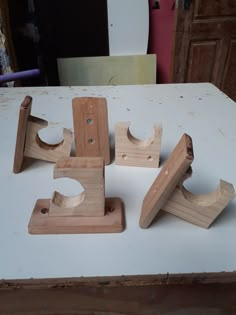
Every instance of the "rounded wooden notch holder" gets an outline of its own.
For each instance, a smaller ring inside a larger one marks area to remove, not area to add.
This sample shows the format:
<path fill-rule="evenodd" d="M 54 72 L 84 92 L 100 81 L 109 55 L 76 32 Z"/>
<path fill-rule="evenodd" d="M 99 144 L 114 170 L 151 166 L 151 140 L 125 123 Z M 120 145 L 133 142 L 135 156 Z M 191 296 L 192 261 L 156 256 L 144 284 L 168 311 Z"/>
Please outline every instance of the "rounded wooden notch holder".
<path fill-rule="evenodd" d="M 65 196 L 55 191 L 50 203 L 50 207 L 49 216 L 105 216 L 105 193 L 104 170 L 104 162 L 103 158 L 96 157 L 90 158 L 71 158 L 62 158 L 58 160 L 54 168 L 54 179 L 67 177 L 80 182 L 84 190 L 82 193 L 76 196 Z"/>
<path fill-rule="evenodd" d="M 206 194 L 194 194 L 185 188 L 182 183 L 175 188 L 174 192 L 162 208 L 163 210 L 176 216 L 189 222 L 204 228 L 209 228 L 210 226 L 220 214 L 228 204 L 232 201 L 235 196 L 235 193 L 233 185 L 221 179 L 218 187 L 213 192 Z"/>
<path fill-rule="evenodd" d="M 129 127 L 130 126 L 129 122 L 121 122 L 116 124 L 115 131 L 115 160 L 116 164 L 121 165 L 133 166 L 150 167 L 159 167 L 160 157 L 160 152 L 162 132 L 162 128 L 158 125 L 154 125 L 154 132 L 153 136 L 148 139 L 142 140 L 135 138 L 131 133 Z"/>
<path fill-rule="evenodd" d="M 21 172 L 23 163 L 24 157 L 29 157 L 46 161 L 55 162 L 59 159 L 64 156 L 69 156 L 70 154 L 72 142 L 72 133 L 70 130 L 63 128 L 63 139 L 60 143 L 56 144 L 49 144 L 41 140 L 38 133 L 42 129 L 48 127 L 48 122 L 40 118 L 31 115 L 32 101 L 32 97 L 26 96 L 20 108 L 19 118 L 14 161 L 13 172 L 17 173 Z"/>
<path fill-rule="evenodd" d="M 111 233 L 122 232 L 124 229 L 124 215 L 123 204 L 120 198 L 105 198 L 104 194 L 105 190 L 104 175 L 104 159 L 99 157 L 92 157 L 88 158 L 78 157 L 69 157 L 58 160 L 54 169 L 54 178 L 58 178 L 67 177 L 79 181 L 84 188 L 84 192 L 76 196 L 71 197 L 62 195 L 58 192 L 54 192 L 52 199 L 41 199 L 36 202 L 28 227 L 29 233 L 34 234 L 66 234 L 89 233 Z"/>
<path fill-rule="evenodd" d="M 183 187 L 183 181 L 190 177 L 192 173 L 191 165 L 194 158 L 192 141 L 191 136 L 184 134 L 174 149 L 147 193 L 144 199 L 139 223 L 141 228 L 147 228 L 152 222 L 161 209 L 192 223 L 202 227 L 207 228 L 212 224 L 217 217 L 230 202 L 235 197 L 235 193 L 233 185 L 225 181 L 221 180 L 218 189 L 209 194 L 203 195 L 195 195 L 193 194 Z"/>

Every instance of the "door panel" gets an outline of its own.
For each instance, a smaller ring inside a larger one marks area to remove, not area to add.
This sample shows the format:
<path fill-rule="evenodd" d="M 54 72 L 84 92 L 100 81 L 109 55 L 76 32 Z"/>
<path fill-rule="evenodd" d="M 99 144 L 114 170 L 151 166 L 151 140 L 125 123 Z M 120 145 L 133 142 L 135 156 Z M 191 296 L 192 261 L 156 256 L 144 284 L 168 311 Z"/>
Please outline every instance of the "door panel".
<path fill-rule="evenodd" d="M 190 43 L 190 51 L 187 75 L 186 80 L 188 82 L 203 82 L 214 81 L 215 78 L 213 78 L 214 74 L 214 68 L 216 60 L 217 46 L 217 41 L 206 41 L 202 42 L 194 42 Z M 204 68 L 198 66 L 200 65 L 204 65 Z"/>
<path fill-rule="evenodd" d="M 184 10 L 184 0 L 179 0 L 179 5 L 176 10 L 175 29 L 175 39 L 173 51 L 172 74 L 172 82 L 212 82 L 236 101 L 236 71 L 235 67 L 236 51 L 235 45 L 236 31 L 236 0 L 192 0 L 190 6 L 189 10 Z"/>
<path fill-rule="evenodd" d="M 223 77 L 222 88 L 225 93 L 229 95 L 234 99 L 236 100 L 236 87 L 235 89 L 236 82 L 235 78 L 236 68 L 236 39 L 232 39 L 234 40 L 231 40 L 230 47 L 227 60 Z"/>
<path fill-rule="evenodd" d="M 234 0 L 216 0 L 212 1 L 206 0 L 197 0 L 196 3 L 195 10 L 195 14 L 193 14 L 197 17 L 204 17 L 202 18 L 209 17 L 217 17 L 232 16 L 236 15 L 236 1 Z"/>

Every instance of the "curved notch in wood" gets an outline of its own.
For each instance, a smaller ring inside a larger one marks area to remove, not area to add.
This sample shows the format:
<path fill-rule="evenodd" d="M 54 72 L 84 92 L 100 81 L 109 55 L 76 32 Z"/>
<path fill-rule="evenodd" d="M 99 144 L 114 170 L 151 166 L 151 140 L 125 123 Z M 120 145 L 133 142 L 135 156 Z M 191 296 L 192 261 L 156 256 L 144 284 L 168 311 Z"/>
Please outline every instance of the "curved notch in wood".
<path fill-rule="evenodd" d="M 60 159 L 56 164 L 54 170 L 54 178 L 60 178 L 67 177 L 79 181 L 84 190 L 80 195 L 70 197 L 63 195 L 56 191 L 51 199 L 49 215 L 53 216 L 72 216 L 76 215 L 85 216 L 104 216 L 105 210 L 105 195 L 104 172 L 104 162 L 103 158 L 82 158 L 71 157 Z"/>
<path fill-rule="evenodd" d="M 191 164 L 193 160 L 193 149 L 191 137 L 186 134 L 184 134 L 166 162 L 159 174 L 150 188 L 144 199 L 140 219 L 140 227 L 147 228 L 151 223 L 161 209 L 199 226 L 206 228 L 210 226 L 217 217 L 230 202 L 235 197 L 235 193 L 233 185 L 225 181 L 221 180 L 218 188 L 212 193 L 204 195 L 194 195 L 183 187 L 183 182 L 192 175 L 192 171 Z"/>
<path fill-rule="evenodd" d="M 52 199 L 52 203 L 56 206 L 60 208 L 76 208 L 85 201 L 85 192 L 80 193 L 79 195 L 73 196 L 66 196 L 56 191 L 55 191 L 53 196 Z"/>
<path fill-rule="evenodd" d="M 153 136 L 148 139 L 142 140 L 136 138 L 130 133 L 129 124 L 128 122 L 121 122 L 116 124 L 115 133 L 115 158 L 116 164 L 121 165 L 133 166 L 152 167 L 159 167 L 160 155 L 161 138 L 162 134 L 162 128 L 158 125 L 154 125 L 154 132 Z"/>
<path fill-rule="evenodd" d="M 115 233 L 123 231 L 125 225 L 123 204 L 120 198 L 105 198 L 104 193 L 104 159 L 99 157 L 83 158 L 76 157 L 74 158 L 62 158 L 56 164 L 54 171 L 54 178 L 67 177 L 79 181 L 85 190 L 80 195 L 71 197 L 64 196 L 56 191 L 51 200 L 47 199 L 37 200 L 28 227 L 29 233 L 34 234 L 60 234 L 83 233 Z"/>
<path fill-rule="evenodd" d="M 48 122 L 44 120 L 37 117 L 31 116 L 32 97 L 26 96 L 20 108 L 16 143 L 15 152 L 13 171 L 15 173 L 19 173 L 22 168 L 24 156 L 35 158 L 48 161 L 55 162 L 61 157 L 70 155 L 72 140 L 72 133 L 70 130 L 66 129 L 63 130 L 63 141 L 55 145 L 51 145 L 41 140 L 38 134 L 39 130 L 48 126 Z"/>
<path fill-rule="evenodd" d="M 143 202 L 139 224 L 143 228 L 147 228 L 152 222 L 156 216 L 158 212 L 162 209 L 164 205 L 170 197 L 176 187 L 184 177 L 191 164 L 193 160 L 193 151 L 192 140 L 190 136 L 186 134 L 184 134 L 166 162 L 165 163 L 159 174 L 151 186 L 144 199 Z"/>
<path fill-rule="evenodd" d="M 208 228 L 231 201 L 235 197 L 235 193 L 233 185 L 223 180 L 220 180 L 220 184 L 216 190 L 208 194 L 202 195 L 195 195 L 186 189 L 182 184 L 177 186 L 175 190 L 169 199 L 166 203 L 162 208 L 162 210 L 177 216 L 196 225 L 206 228 Z"/>
<path fill-rule="evenodd" d="M 55 162 L 64 156 L 69 156 L 70 154 L 72 142 L 72 133 L 70 130 L 63 128 L 63 139 L 60 143 L 56 144 L 49 144 L 41 140 L 39 136 L 39 131 L 44 128 L 48 127 L 48 122 L 44 120 L 34 116 L 30 116 L 28 120 L 26 138 L 25 145 L 24 156 L 30 157 L 47 161 Z"/>

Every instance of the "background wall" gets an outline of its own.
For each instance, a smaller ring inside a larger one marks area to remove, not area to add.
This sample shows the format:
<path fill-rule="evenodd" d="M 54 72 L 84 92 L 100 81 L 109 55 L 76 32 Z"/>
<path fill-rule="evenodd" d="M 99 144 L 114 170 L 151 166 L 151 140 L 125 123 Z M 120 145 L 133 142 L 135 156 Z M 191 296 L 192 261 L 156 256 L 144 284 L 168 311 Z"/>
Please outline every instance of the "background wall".
<path fill-rule="evenodd" d="M 149 40 L 149 45 L 148 52 L 157 54 L 157 83 L 171 83 L 171 72 L 172 54 L 174 22 L 174 18 L 175 0 L 159 0 L 159 6 L 156 6 L 154 0 L 149 0 L 150 19 Z"/>

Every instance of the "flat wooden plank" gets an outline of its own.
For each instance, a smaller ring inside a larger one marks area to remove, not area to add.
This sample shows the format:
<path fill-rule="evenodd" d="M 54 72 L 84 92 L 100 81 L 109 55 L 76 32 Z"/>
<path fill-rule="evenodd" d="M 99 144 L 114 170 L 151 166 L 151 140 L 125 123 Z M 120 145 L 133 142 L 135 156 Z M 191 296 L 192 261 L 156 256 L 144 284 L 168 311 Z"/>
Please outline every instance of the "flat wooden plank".
<path fill-rule="evenodd" d="M 185 133 L 181 138 L 179 142 L 164 165 L 156 179 L 150 188 L 144 199 L 142 207 L 140 221 L 139 223 L 141 228 L 147 228 L 151 223 L 159 211 L 166 202 L 173 192 L 176 187 L 184 176 L 186 172 L 190 166 L 193 160 L 193 153 L 192 140 L 190 136 Z"/>
<path fill-rule="evenodd" d="M 125 226 L 123 204 L 120 198 L 106 198 L 105 203 L 106 214 L 102 217 L 84 217 L 80 216 L 68 217 L 61 217 L 49 216 L 49 209 L 50 199 L 39 199 L 36 203 L 28 226 L 28 230 L 30 234 L 70 234 L 93 233 L 118 233 L 123 231 Z"/>
<path fill-rule="evenodd" d="M 61 58 L 57 59 L 60 84 L 66 86 L 70 85 L 87 86 L 116 85 L 125 85 L 148 84 L 156 84 L 156 54 L 151 54 L 149 55 L 137 55 L 117 56 L 95 57 L 67 58 Z"/>
<path fill-rule="evenodd" d="M 72 103 L 73 113 L 74 128 L 74 132 L 76 151 L 76 156 L 81 157 L 103 157 L 106 165 L 110 163 L 109 131 L 108 124 L 108 120 L 107 103 L 105 98 L 89 97 L 79 97 L 73 99 Z"/>
<path fill-rule="evenodd" d="M 64 315 L 73 314 L 111 314 L 115 315 L 128 314 L 132 315 L 141 314 L 147 315 L 151 314 L 174 315 L 231 315 L 236 314 L 236 305 L 235 301 L 236 289 L 236 272 L 223 272 L 219 273 L 177 274 L 138 275 L 134 276 L 100 277 L 84 277 L 40 279 L 10 280 L 0 280 L 0 314 L 14 314 L 18 315 L 27 314 L 60 314 Z"/>
<path fill-rule="evenodd" d="M 15 152 L 13 170 L 14 173 L 18 173 L 21 171 L 23 163 L 24 157 L 24 149 L 26 136 L 28 120 L 31 112 L 32 102 L 32 97 L 28 96 L 26 96 L 20 107 L 18 125 L 16 141 Z"/>

